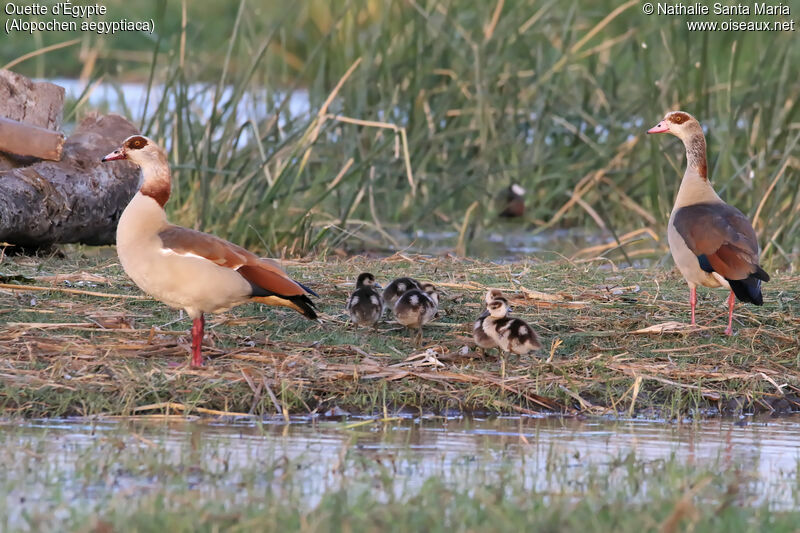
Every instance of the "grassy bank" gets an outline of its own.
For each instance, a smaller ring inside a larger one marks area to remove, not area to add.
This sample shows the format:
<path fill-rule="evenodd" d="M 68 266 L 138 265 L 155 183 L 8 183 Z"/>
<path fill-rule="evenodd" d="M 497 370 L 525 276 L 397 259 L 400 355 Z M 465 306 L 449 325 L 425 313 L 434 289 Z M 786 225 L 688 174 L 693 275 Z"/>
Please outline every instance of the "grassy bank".
<path fill-rule="evenodd" d="M 155 19 L 158 30 L 151 35 L 126 33 L 109 36 L 77 34 L 72 45 L 32 57 L 13 67 L 38 76 L 81 75 L 91 85 L 138 79 L 152 90 L 140 109 L 116 109 L 136 119 L 144 132 L 169 147 L 177 185 L 169 208 L 177 223 L 209 229 L 265 251 L 319 249 L 345 241 L 350 248 L 393 247 L 392 233 L 434 227 L 463 233 L 463 251 L 471 238 L 495 229 L 494 195 L 514 180 L 528 189 L 528 224 L 535 230 L 553 226 L 596 229 L 611 234 L 646 228 L 661 236 L 682 170 L 682 150 L 675 139 L 645 139 L 644 131 L 670 109 L 685 108 L 708 126 L 710 173 L 722 196 L 755 220 L 768 269 L 798 263 L 800 223 L 796 125 L 800 108 L 800 53 L 794 32 L 688 32 L 685 17 L 644 16 L 639 2 L 509 0 L 477 4 L 469 1 L 361 0 L 334 3 L 310 0 L 283 4 L 248 1 L 224 4 L 164 2 L 128 4 L 110 0 L 108 18 Z M 9 62 L 70 37 L 64 34 L 11 34 L 0 55 Z M 309 112 L 296 116 L 288 112 L 293 95 L 308 103 Z M 89 111 L 83 97 L 67 108 L 70 119 Z"/>
<path fill-rule="evenodd" d="M 204 370 L 187 369 L 189 320 L 159 303 L 145 298 L 121 271 L 112 249 L 77 249 L 62 257 L 5 257 L 0 266 L 5 282 L 20 286 L 0 288 L 0 410 L 17 416 L 124 415 L 166 412 L 269 415 L 291 413 L 322 413 L 332 410 L 386 414 L 401 410 L 441 412 L 446 410 L 524 413 L 545 410 L 558 412 L 627 413 L 672 417 L 704 409 L 732 412 L 794 409 L 800 378 L 800 277 L 777 274 L 765 287 L 765 306 L 737 306 L 734 338 L 722 335 L 726 320 L 725 293 L 702 291 L 699 304 L 699 331 L 640 332 L 651 325 L 688 321 L 688 291 L 677 273 L 653 270 L 598 268 L 597 263 L 531 262 L 502 265 L 461 259 L 398 255 L 382 260 L 359 258 L 287 263 L 290 273 L 320 293 L 323 325 L 307 322 L 292 311 L 249 305 L 210 318 L 205 353 L 212 359 Z M 415 350 L 409 333 L 394 323 L 381 323 L 377 331 L 354 331 L 346 322 L 342 307 L 358 272 L 372 270 L 383 284 L 402 273 L 434 282 L 442 291 L 441 317 L 425 329 L 424 350 Z M 535 324 L 545 347 L 539 357 L 509 359 L 505 379 L 501 379 L 499 359 L 477 355 L 470 345 L 471 323 L 481 310 L 480 302 L 486 287 L 500 287 L 512 295 L 515 314 Z M 106 298 L 80 291 L 106 293 Z M 31 284 L 48 290 L 30 290 Z"/>

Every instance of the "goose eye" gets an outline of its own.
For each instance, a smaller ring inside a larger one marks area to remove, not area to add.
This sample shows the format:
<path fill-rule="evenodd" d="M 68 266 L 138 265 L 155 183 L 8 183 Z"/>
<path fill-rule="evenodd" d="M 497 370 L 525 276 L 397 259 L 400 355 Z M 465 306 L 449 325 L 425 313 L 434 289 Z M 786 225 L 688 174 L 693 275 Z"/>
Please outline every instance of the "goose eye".
<path fill-rule="evenodd" d="M 145 139 L 141 137 L 135 137 L 129 141 L 127 145 L 128 149 L 141 149 L 147 144 Z"/>
<path fill-rule="evenodd" d="M 676 124 L 681 124 L 686 121 L 688 117 L 685 114 L 681 113 L 677 113 L 671 117 L 671 122 L 675 123 Z"/>

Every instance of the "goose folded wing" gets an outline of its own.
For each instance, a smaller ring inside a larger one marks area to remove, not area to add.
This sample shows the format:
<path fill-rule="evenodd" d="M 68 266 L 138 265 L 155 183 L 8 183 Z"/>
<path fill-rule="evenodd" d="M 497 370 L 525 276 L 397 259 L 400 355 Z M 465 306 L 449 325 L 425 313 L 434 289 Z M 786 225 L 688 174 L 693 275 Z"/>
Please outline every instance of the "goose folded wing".
<path fill-rule="evenodd" d="M 698 204 L 681 208 L 675 213 L 674 226 L 692 252 L 697 256 L 703 270 L 716 272 L 728 280 L 742 280 L 752 275 L 768 281 L 769 277 L 758 265 L 758 246 L 756 234 L 749 220 L 737 209 L 729 205 L 721 204 Z"/>
<path fill-rule="evenodd" d="M 271 295 L 289 297 L 315 293 L 301 284 L 291 279 L 275 261 L 259 257 L 241 247 L 209 234 L 177 226 L 171 226 L 158 234 L 164 249 L 180 255 L 200 257 L 216 264 L 236 271 L 254 287 L 254 296 L 263 296 L 265 292 Z"/>

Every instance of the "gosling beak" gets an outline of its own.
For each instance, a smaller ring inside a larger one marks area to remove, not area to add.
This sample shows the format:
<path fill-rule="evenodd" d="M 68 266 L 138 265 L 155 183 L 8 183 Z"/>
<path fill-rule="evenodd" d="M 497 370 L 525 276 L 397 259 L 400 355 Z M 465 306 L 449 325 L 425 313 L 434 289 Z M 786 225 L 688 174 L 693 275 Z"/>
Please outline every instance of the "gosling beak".
<path fill-rule="evenodd" d="M 662 121 L 658 123 L 658 124 L 647 131 L 647 134 L 653 134 L 664 133 L 669 131 L 669 126 L 664 122 L 666 121 Z"/>
<path fill-rule="evenodd" d="M 101 162 L 113 161 L 116 160 L 127 159 L 127 155 L 120 149 L 118 149 L 108 154 L 101 159 Z"/>

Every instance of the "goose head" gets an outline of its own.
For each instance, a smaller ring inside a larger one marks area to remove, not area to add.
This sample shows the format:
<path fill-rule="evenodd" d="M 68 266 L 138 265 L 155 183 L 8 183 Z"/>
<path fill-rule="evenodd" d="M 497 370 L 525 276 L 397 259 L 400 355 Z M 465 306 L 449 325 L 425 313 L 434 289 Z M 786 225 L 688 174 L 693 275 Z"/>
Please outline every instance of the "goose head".
<path fill-rule="evenodd" d="M 486 294 L 485 297 L 485 303 L 487 304 L 494 300 L 494 299 L 503 297 L 503 292 L 499 289 L 489 289 Z"/>
<path fill-rule="evenodd" d="M 658 124 L 647 131 L 648 134 L 669 133 L 685 141 L 697 134 L 698 132 L 702 134 L 702 128 L 699 122 L 691 115 L 682 111 L 673 111 L 667 113 L 663 119 Z"/>
<path fill-rule="evenodd" d="M 166 153 L 152 140 L 144 136 L 136 135 L 127 138 L 120 147 L 102 158 L 100 162 L 105 162 L 117 160 L 129 160 L 141 167 L 148 167 L 152 165 L 167 165 Z"/>
<path fill-rule="evenodd" d="M 434 285 L 430 283 L 422 283 L 419 289 L 423 292 L 438 306 L 439 302 L 438 292 Z"/>
<path fill-rule="evenodd" d="M 509 306 L 508 301 L 504 298 L 500 297 L 496 298 L 487 304 L 487 308 L 489 312 L 492 317 L 497 319 L 506 317 L 509 312 Z"/>
<path fill-rule="evenodd" d="M 356 286 L 357 288 L 361 288 L 366 286 L 371 287 L 378 287 L 375 281 L 375 276 L 368 272 L 364 272 L 359 275 L 357 279 Z"/>

